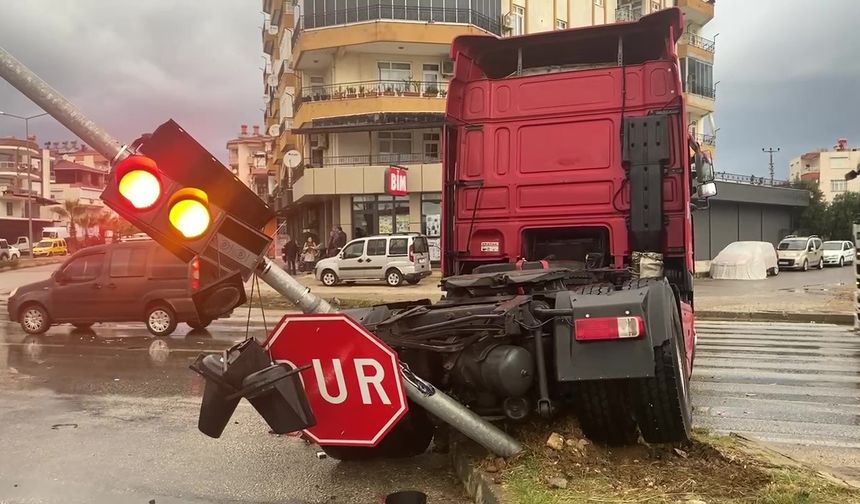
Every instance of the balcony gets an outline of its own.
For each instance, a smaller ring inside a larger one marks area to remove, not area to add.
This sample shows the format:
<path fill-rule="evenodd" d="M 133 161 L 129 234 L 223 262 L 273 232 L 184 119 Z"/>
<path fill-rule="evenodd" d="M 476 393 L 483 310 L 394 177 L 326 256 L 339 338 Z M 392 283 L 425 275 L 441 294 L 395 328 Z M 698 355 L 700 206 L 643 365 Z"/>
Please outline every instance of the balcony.
<path fill-rule="evenodd" d="M 501 20 L 492 18 L 477 10 L 469 8 L 452 8 L 421 6 L 396 6 L 380 4 L 308 14 L 298 17 L 291 38 L 294 62 L 299 70 L 303 52 L 339 48 L 348 46 L 379 42 L 388 42 L 450 45 L 451 41 L 459 35 L 501 34 Z M 336 30 L 317 30 L 320 28 L 336 28 Z"/>
<path fill-rule="evenodd" d="M 28 171 L 26 163 L 21 162 L 16 164 L 15 162 L 4 162 L 0 162 L 0 173 L 5 179 L 11 176 L 16 177 L 24 177 L 29 170 L 32 179 L 41 180 L 41 169 L 35 166 L 30 166 Z"/>
<path fill-rule="evenodd" d="M 715 40 L 706 38 L 692 33 L 686 32 L 682 38 L 682 42 L 686 43 L 691 46 L 699 48 L 712 54 L 715 52 Z"/>
<path fill-rule="evenodd" d="M 615 22 L 634 22 L 638 20 L 644 16 L 641 9 L 634 9 L 629 5 L 627 6 L 618 7 L 615 12 Z"/>
<path fill-rule="evenodd" d="M 714 16 L 715 0 L 677 0 L 676 5 L 681 8 L 687 21 L 702 26 L 711 20 Z"/>
<path fill-rule="evenodd" d="M 438 156 L 430 156 L 422 152 L 423 153 L 385 153 L 358 155 L 324 156 L 322 166 L 315 166 L 309 163 L 305 168 L 311 168 L 341 166 L 382 166 L 416 164 L 430 164 L 442 162 Z"/>
<path fill-rule="evenodd" d="M 448 85 L 447 81 L 435 81 L 371 80 L 370 81 L 348 82 L 302 88 L 300 93 L 293 102 L 294 110 L 294 127 L 300 127 L 306 123 L 320 118 L 349 116 L 381 112 L 402 113 L 444 113 Z"/>
<path fill-rule="evenodd" d="M 716 135 L 711 135 L 697 134 L 696 138 L 698 142 L 704 145 L 715 146 L 716 144 Z"/>

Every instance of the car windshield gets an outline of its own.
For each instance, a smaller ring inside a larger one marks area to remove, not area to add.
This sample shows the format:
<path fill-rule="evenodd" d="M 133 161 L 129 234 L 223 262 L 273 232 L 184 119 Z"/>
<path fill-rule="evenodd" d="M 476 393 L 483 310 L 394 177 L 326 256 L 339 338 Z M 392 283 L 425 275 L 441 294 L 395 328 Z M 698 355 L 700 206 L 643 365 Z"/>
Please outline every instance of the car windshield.
<path fill-rule="evenodd" d="M 799 240 L 785 240 L 779 243 L 778 250 L 805 250 L 807 241 L 798 239 Z"/>
<path fill-rule="evenodd" d="M 823 249 L 826 250 L 842 250 L 843 246 L 842 242 L 825 242 L 823 245 Z"/>
<path fill-rule="evenodd" d="M 36 247 L 50 247 L 52 246 L 52 242 L 48 241 L 41 241 L 36 244 Z"/>

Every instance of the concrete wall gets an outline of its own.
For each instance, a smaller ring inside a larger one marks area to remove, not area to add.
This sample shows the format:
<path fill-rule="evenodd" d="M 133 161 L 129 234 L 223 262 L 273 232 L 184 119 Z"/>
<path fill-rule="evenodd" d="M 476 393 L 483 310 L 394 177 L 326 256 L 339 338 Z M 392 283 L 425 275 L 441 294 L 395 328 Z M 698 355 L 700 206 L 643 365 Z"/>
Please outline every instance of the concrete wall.
<path fill-rule="evenodd" d="M 726 246 L 735 241 L 767 241 L 775 245 L 787 234 L 793 230 L 795 220 L 800 211 L 808 204 L 808 193 L 799 190 L 718 182 L 718 196 L 710 200 L 710 208 L 703 210 L 696 210 L 693 214 L 695 256 L 696 260 L 711 260 Z"/>

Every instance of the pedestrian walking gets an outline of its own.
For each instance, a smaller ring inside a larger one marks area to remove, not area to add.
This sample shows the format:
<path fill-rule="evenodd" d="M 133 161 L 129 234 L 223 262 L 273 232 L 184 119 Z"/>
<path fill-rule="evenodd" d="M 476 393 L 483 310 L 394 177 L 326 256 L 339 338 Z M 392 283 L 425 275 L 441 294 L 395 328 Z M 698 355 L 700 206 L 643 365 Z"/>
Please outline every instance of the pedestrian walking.
<path fill-rule="evenodd" d="M 337 254 L 347 243 L 347 235 L 339 224 L 336 229 L 336 233 L 337 235 L 335 241 L 335 246 L 336 250 L 333 255 Z"/>
<path fill-rule="evenodd" d="M 287 272 L 291 275 L 296 275 L 296 262 L 298 254 L 298 247 L 292 239 L 290 235 L 286 235 L 284 244 L 281 251 Z"/>

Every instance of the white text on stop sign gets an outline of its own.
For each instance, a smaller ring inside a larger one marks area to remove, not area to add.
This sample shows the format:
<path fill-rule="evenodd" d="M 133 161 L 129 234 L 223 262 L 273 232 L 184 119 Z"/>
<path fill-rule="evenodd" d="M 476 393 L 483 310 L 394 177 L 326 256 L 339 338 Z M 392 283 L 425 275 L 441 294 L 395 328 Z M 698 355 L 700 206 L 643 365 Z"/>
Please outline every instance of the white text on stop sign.
<path fill-rule="evenodd" d="M 382 365 L 374 359 L 358 358 L 352 360 L 363 404 L 372 404 L 370 385 L 374 388 L 377 395 L 382 404 L 389 405 L 392 403 L 381 384 L 385 377 L 385 371 Z M 331 359 L 331 371 L 334 375 L 337 385 L 336 395 L 331 394 L 326 384 L 324 371 L 320 359 L 311 359 L 320 395 L 324 400 L 332 404 L 341 404 L 347 400 L 348 394 L 341 359 Z M 372 368 L 372 374 L 367 374 L 366 368 Z"/>

